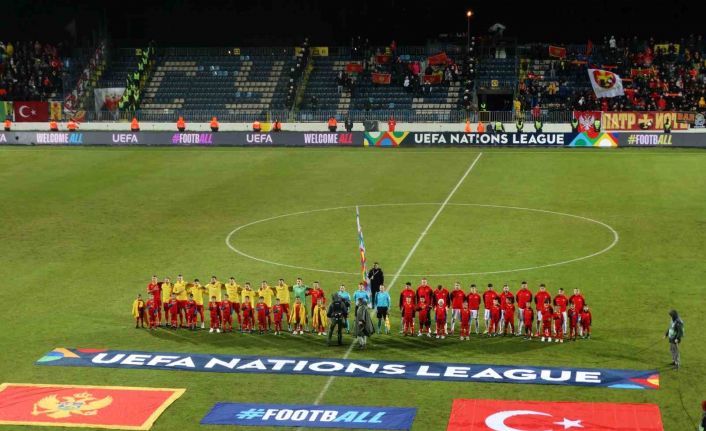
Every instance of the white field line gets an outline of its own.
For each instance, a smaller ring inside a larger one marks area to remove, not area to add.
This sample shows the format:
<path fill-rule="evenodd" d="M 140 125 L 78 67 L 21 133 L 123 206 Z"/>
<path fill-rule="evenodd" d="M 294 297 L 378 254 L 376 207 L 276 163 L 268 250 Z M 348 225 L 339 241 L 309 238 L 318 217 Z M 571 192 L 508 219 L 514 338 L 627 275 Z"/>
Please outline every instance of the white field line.
<path fill-rule="evenodd" d="M 475 166 L 482 155 L 480 152 L 473 161 L 463 175 L 453 188 L 425 228 L 403 261 L 392 280 L 387 287 L 390 292 L 398 279 L 400 274 L 404 269 L 424 237 L 435 222 L 452 197 Z M 313 405 L 319 405 L 328 391 L 336 376 L 330 376 L 315 400 Z M 349 346 L 342 359 L 347 359 L 355 346 L 355 341 Z"/>

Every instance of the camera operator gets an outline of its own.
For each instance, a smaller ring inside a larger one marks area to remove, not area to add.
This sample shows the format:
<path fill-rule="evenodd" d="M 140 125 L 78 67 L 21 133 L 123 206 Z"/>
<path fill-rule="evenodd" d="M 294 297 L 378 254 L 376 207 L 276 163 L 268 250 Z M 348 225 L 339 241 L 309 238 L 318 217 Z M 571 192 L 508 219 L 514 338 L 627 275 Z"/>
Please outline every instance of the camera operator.
<path fill-rule="evenodd" d="M 332 300 L 327 311 L 327 316 L 330 323 L 330 327 L 328 333 L 328 345 L 330 345 L 332 336 L 335 328 L 337 327 L 337 337 L 338 345 L 342 345 L 342 331 L 347 321 L 348 309 L 350 304 L 339 296 L 337 293 L 333 293 Z"/>

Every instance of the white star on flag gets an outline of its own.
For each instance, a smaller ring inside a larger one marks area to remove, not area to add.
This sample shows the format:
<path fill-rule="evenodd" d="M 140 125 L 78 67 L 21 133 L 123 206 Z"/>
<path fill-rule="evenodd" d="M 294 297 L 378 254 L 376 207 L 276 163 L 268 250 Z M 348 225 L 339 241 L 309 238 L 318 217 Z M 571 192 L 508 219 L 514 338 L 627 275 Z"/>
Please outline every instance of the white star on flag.
<path fill-rule="evenodd" d="M 560 422 L 554 422 L 554 424 L 558 425 L 562 425 L 564 428 L 564 430 L 571 428 L 584 428 L 581 424 L 581 420 L 572 420 L 565 418 Z"/>

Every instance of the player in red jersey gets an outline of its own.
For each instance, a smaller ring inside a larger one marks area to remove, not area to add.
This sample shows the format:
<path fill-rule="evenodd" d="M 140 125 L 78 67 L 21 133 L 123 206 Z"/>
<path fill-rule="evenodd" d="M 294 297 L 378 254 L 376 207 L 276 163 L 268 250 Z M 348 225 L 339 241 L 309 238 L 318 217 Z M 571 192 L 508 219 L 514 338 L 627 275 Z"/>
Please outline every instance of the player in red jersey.
<path fill-rule="evenodd" d="M 311 306 L 310 317 L 314 318 L 313 317 L 314 308 L 318 303 L 318 299 L 323 299 L 323 304 L 326 304 L 325 292 L 322 290 L 318 281 L 315 281 L 312 286 L 308 294 L 311 296 L 311 300 L 312 304 Z M 316 332 L 313 330 L 312 328 L 312 332 Z"/>
<path fill-rule="evenodd" d="M 579 336 L 583 337 L 583 333 L 582 328 L 580 324 L 581 319 L 580 314 L 582 311 L 585 304 L 585 299 L 578 288 L 574 288 L 573 293 L 569 298 L 569 304 L 574 304 L 576 309 L 579 314 Z"/>
<path fill-rule="evenodd" d="M 253 315 L 254 311 L 252 306 L 252 302 L 249 295 L 246 295 L 241 305 L 242 321 L 241 331 L 245 333 L 251 333 L 253 329 L 254 323 Z"/>
<path fill-rule="evenodd" d="M 537 331 L 539 336 L 540 330 L 540 325 L 543 320 L 543 316 L 544 304 L 551 302 L 551 296 L 546 290 L 545 284 L 540 284 L 539 289 L 534 299 L 536 307 L 537 313 Z"/>
<path fill-rule="evenodd" d="M 523 319 L 522 323 L 524 329 L 525 339 L 530 340 L 532 336 L 532 332 L 533 328 L 532 328 L 534 317 L 534 311 L 531 307 L 531 302 L 526 302 L 524 307 L 521 313 Z"/>
<path fill-rule="evenodd" d="M 264 334 L 267 328 L 267 322 L 269 314 L 269 309 L 264 301 L 264 297 L 258 297 L 258 302 L 255 307 L 255 312 L 257 317 L 258 329 L 260 334 Z"/>
<path fill-rule="evenodd" d="M 590 339 L 591 334 L 591 330 L 592 316 L 588 305 L 584 304 L 583 310 L 581 311 L 579 316 L 580 318 L 580 323 L 582 335 L 582 338 Z"/>
<path fill-rule="evenodd" d="M 158 323 L 157 321 L 159 309 L 162 307 L 154 301 L 154 298 L 149 298 L 145 303 L 148 319 L 148 326 L 151 330 L 155 329 Z"/>
<path fill-rule="evenodd" d="M 547 341 L 552 342 L 551 333 L 551 324 L 553 316 L 553 310 L 549 302 L 545 302 L 542 311 L 541 315 L 537 319 L 541 319 L 542 335 L 541 340 L 542 342 Z"/>
<path fill-rule="evenodd" d="M 466 298 L 465 292 L 461 288 L 461 284 L 458 282 L 454 282 L 454 287 L 450 294 L 451 305 L 452 313 L 452 318 L 450 334 L 454 334 L 455 326 L 456 321 L 460 319 L 460 313 L 463 307 L 463 304 Z"/>
<path fill-rule="evenodd" d="M 495 300 L 499 300 L 499 296 L 494 290 L 493 284 L 489 283 L 487 286 L 487 290 L 482 295 L 484 307 L 484 317 L 485 329 L 484 334 L 489 334 L 489 327 L 491 311 Z"/>
<path fill-rule="evenodd" d="M 209 334 L 214 332 L 220 333 L 219 323 L 220 321 L 220 311 L 218 303 L 216 300 L 216 296 L 212 296 L 208 304 L 208 308 L 210 315 L 210 327 Z"/>
<path fill-rule="evenodd" d="M 421 284 L 417 287 L 416 294 L 417 298 L 415 299 L 418 304 L 423 296 L 427 305 L 432 305 L 433 289 L 428 284 L 426 278 L 421 278 Z"/>
<path fill-rule="evenodd" d="M 555 308 L 553 315 L 554 327 L 555 341 L 563 344 L 563 339 L 564 331 L 563 333 L 564 323 L 564 313 L 561 312 L 559 308 Z"/>
<path fill-rule="evenodd" d="M 195 330 L 196 326 L 196 321 L 197 305 L 194 299 L 193 294 L 189 294 L 185 307 L 186 315 L 186 323 L 189 330 Z"/>
<path fill-rule="evenodd" d="M 410 297 L 412 303 L 416 308 L 416 294 L 412 287 L 411 282 L 406 282 L 404 289 L 400 293 L 398 306 L 401 313 L 401 320 L 400 333 L 403 333 L 404 325 L 404 317 L 403 308 L 407 301 L 405 300 Z"/>
<path fill-rule="evenodd" d="M 437 288 L 433 292 L 433 304 L 435 304 L 435 310 L 439 300 L 443 300 L 446 307 L 449 308 L 450 304 L 449 293 L 447 289 L 441 285 L 437 285 Z M 448 332 L 446 326 L 448 322 L 445 320 L 445 332 Z M 448 310 L 444 315 L 445 319 L 446 318 L 448 314 Z M 435 328 L 435 332 L 438 336 L 438 333 Z M 436 312 L 435 315 L 436 317 Z"/>
<path fill-rule="evenodd" d="M 504 310 L 505 306 L 507 303 L 507 298 L 512 298 L 513 305 L 515 301 L 515 298 L 513 294 L 510 290 L 508 283 L 504 284 L 502 292 L 499 294 L 500 300 L 499 302 L 502 310 Z M 504 331 L 505 325 L 505 314 L 503 311 L 501 318 L 501 325 L 500 327 L 501 331 Z M 513 318 L 514 321 L 514 315 Z"/>
<path fill-rule="evenodd" d="M 151 295 L 154 302 L 159 308 L 158 311 L 158 321 L 161 326 L 162 314 L 161 307 L 162 309 L 161 292 L 161 287 L 159 283 L 156 275 L 152 275 L 151 282 L 147 286 L 147 291 L 149 295 Z M 165 312 L 165 321 L 167 320 L 166 311 Z"/>
<path fill-rule="evenodd" d="M 568 298 L 565 296 L 563 288 L 559 288 L 557 294 L 553 300 L 554 309 L 558 308 L 558 311 L 562 314 L 563 320 L 562 333 L 567 334 L 567 316 Z"/>
<path fill-rule="evenodd" d="M 471 313 L 472 326 L 473 324 L 476 334 L 479 334 L 479 325 L 478 314 L 481 300 L 481 296 L 477 292 L 477 288 L 475 284 L 471 284 L 469 293 L 467 296 L 468 307 Z"/>
<path fill-rule="evenodd" d="M 502 310 L 499 304 L 499 298 L 495 298 L 489 310 L 489 317 L 490 319 L 488 331 L 488 336 L 491 337 L 498 335 L 500 328 L 500 323 L 502 312 Z"/>
<path fill-rule="evenodd" d="M 532 292 L 528 289 L 528 285 L 526 281 L 522 281 L 520 289 L 516 292 L 516 299 L 518 310 L 519 321 L 517 335 L 519 336 L 524 327 L 524 317 L 523 312 L 527 303 L 532 301 L 533 297 Z"/>
<path fill-rule="evenodd" d="M 437 305 L 434 309 L 435 314 L 436 330 L 436 338 L 445 339 L 446 334 L 446 330 L 447 316 L 448 310 L 445 301 L 442 299 L 438 299 Z M 441 288 L 441 285 L 437 286 Z"/>
<path fill-rule="evenodd" d="M 221 303 L 220 307 L 222 328 L 223 332 L 232 332 L 233 326 L 233 321 L 232 317 L 233 311 L 233 305 L 230 300 L 228 294 L 224 294 Z"/>
<path fill-rule="evenodd" d="M 168 303 L 170 322 L 172 329 L 177 329 L 177 321 L 179 314 L 179 304 L 175 294 L 172 294 Z"/>
<path fill-rule="evenodd" d="M 469 340 L 471 313 L 468 302 L 464 300 L 460 314 L 460 340 Z"/>
<path fill-rule="evenodd" d="M 431 338 L 431 316 L 430 318 L 431 310 L 431 305 L 426 302 L 426 296 L 420 296 L 418 304 L 416 310 L 418 311 L 419 329 L 418 337 L 424 334 Z"/>
<path fill-rule="evenodd" d="M 515 335 L 515 327 L 514 323 L 515 319 L 515 313 L 516 309 L 512 297 L 506 296 L 505 301 L 506 301 L 502 310 L 503 316 L 503 325 L 502 329 L 504 337 L 507 333 L 508 327 L 510 328 L 510 335 Z"/>
<path fill-rule="evenodd" d="M 281 303 L 279 298 L 275 298 L 275 303 L 272 308 L 272 312 L 274 323 L 274 335 L 279 335 L 282 330 L 282 320 L 285 313 L 285 309 Z"/>
<path fill-rule="evenodd" d="M 576 341 L 577 336 L 578 332 L 578 327 L 579 311 L 575 308 L 575 304 L 571 303 L 567 312 L 567 316 L 569 323 L 569 327 L 568 338 L 573 341 Z"/>
<path fill-rule="evenodd" d="M 414 304 L 412 296 L 407 296 L 401 308 L 401 312 L 403 323 L 403 332 L 404 336 L 414 336 L 414 320 L 416 309 L 416 304 Z M 409 286 L 411 291 L 411 284 L 410 286 Z"/>

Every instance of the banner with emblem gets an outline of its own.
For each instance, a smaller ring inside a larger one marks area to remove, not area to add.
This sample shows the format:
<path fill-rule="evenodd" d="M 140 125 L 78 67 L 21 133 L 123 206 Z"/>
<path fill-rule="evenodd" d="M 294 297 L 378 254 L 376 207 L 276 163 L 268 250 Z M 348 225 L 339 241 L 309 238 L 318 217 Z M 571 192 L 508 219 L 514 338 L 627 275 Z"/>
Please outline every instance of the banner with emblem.
<path fill-rule="evenodd" d="M 589 78 L 596 97 L 599 98 L 607 97 L 607 98 L 620 96 L 624 95 L 624 91 L 621 77 L 618 75 L 608 70 L 602 69 L 588 69 Z"/>
<path fill-rule="evenodd" d="M 15 122 L 46 122 L 49 118 L 49 112 L 48 103 L 44 101 L 17 101 L 13 103 Z"/>
<path fill-rule="evenodd" d="M 183 394 L 185 389 L 98 386 L 5 383 L 0 386 L 0 425 L 25 425 L 104 428 L 132 430 L 148 430 L 165 409 Z"/>
<path fill-rule="evenodd" d="M 125 91 L 125 87 L 115 87 L 111 88 L 98 88 L 94 89 L 94 105 L 96 111 L 106 110 L 110 112 L 117 110 L 119 102 L 121 99 Z"/>
<path fill-rule="evenodd" d="M 13 106 L 12 102 L 1 101 L 0 104 L 0 121 L 3 121 L 8 117 L 12 118 L 13 112 Z"/>
<path fill-rule="evenodd" d="M 455 399 L 453 403 L 447 431 L 497 431 L 550 430 L 603 431 L 610 430 L 633 431 L 664 431 L 659 408 L 656 404 L 601 403 L 577 402 L 524 401 L 471 399 Z"/>
<path fill-rule="evenodd" d="M 62 119 L 62 105 L 63 105 L 61 101 L 49 101 L 50 120 L 61 121 Z"/>

